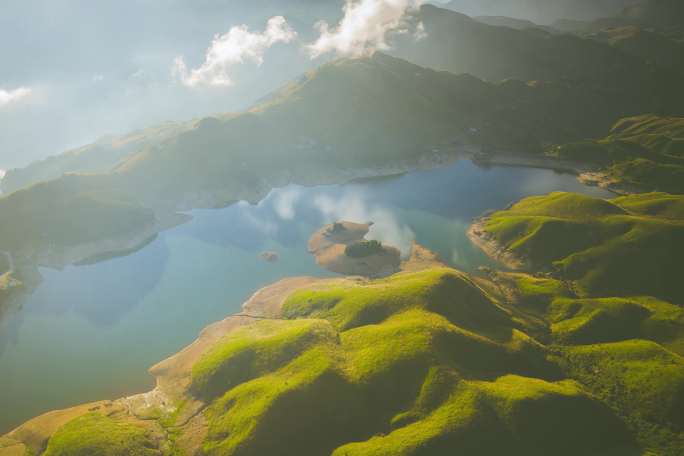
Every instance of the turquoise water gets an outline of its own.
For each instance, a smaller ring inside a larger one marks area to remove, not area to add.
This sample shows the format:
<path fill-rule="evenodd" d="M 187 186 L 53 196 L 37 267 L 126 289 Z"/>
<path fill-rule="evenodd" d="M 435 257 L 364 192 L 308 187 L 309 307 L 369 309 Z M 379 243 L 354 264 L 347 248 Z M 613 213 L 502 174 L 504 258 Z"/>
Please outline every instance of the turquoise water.
<path fill-rule="evenodd" d="M 376 222 L 370 236 L 401 248 L 406 253 L 413 240 L 439 253 L 449 264 L 469 271 L 491 263 L 468 242 L 465 232 L 472 219 L 487 210 L 501 208 L 522 197 L 560 190 L 581 192 L 597 196 L 609 196 L 605 191 L 580 185 L 574 177 L 545 170 L 510 168 L 481 169 L 464 160 L 449 167 L 406 174 L 395 178 L 311 188 L 292 186 L 275 190 L 257 206 L 240 203 L 221 210 L 194 211 L 192 222 L 163 233 L 136 253 L 91 265 L 69 267 L 62 271 L 42 270 L 44 281 L 34 293 L 8 310 L 0 321 L 0 434 L 40 413 L 85 402 L 147 391 L 154 383 L 146 369 L 193 341 L 204 326 L 239 310 L 242 303 L 259 288 L 286 276 L 307 275 L 326 276 L 305 250 L 309 235 L 323 224 L 339 219 Z M 258 257 L 261 251 L 277 250 L 280 260 L 269 264 Z"/>

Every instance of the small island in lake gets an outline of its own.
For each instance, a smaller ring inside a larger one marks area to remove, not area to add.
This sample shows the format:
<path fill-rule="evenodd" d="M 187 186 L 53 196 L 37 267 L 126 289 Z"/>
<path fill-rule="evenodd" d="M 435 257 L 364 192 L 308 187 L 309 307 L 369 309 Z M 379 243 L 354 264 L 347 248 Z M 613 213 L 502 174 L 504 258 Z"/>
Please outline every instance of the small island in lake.
<path fill-rule="evenodd" d="M 263 251 L 259 256 L 260 259 L 268 263 L 274 263 L 278 261 L 279 260 L 279 256 L 278 252 L 274 251 Z"/>
<path fill-rule="evenodd" d="M 308 249 L 315 256 L 317 264 L 330 271 L 346 275 L 358 275 L 368 277 L 386 277 L 399 271 L 401 266 L 401 255 L 398 249 L 391 246 L 387 246 L 376 240 L 369 240 L 365 239 L 373 223 L 362 224 L 343 221 L 339 221 L 319 229 L 310 239 Z"/>

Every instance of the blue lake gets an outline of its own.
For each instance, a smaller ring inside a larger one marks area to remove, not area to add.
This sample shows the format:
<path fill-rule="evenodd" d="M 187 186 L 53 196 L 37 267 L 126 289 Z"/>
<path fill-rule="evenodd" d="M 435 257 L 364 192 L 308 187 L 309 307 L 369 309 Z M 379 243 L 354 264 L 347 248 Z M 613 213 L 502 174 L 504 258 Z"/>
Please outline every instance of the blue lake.
<path fill-rule="evenodd" d="M 446 262 L 465 271 L 492 263 L 468 241 L 465 232 L 472 219 L 487 210 L 502 208 L 522 197 L 554 191 L 572 191 L 609 198 L 608 192 L 579 184 L 574 177 L 548 170 L 497 167 L 482 169 L 465 160 L 446 167 L 406 174 L 401 176 L 333 186 L 309 187 L 291 186 L 275 190 L 257 206 L 240 203 L 218 210 L 193 211 L 193 221 L 161 234 L 136 253 L 90 265 L 69 267 L 62 271 L 42 269 L 44 281 L 35 292 L 7 310 L 0 321 L 0 434 L 42 412 L 86 402 L 148 391 L 154 384 L 146 369 L 193 341 L 204 326 L 239 311 L 242 303 L 259 288 L 289 275 L 330 275 L 317 267 L 305 249 L 309 236 L 323 224 L 340 219 L 360 222 L 375 221 L 370 237 L 408 250 L 413 240 L 439 253 Z M 279 261 L 269 264 L 258 256 L 265 251 L 278 251 Z"/>

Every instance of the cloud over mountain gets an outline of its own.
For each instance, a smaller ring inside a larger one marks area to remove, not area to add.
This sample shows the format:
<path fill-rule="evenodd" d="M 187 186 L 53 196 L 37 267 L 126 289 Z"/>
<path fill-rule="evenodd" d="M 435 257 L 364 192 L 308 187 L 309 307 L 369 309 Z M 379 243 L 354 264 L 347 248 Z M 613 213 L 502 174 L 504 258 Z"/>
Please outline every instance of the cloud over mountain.
<path fill-rule="evenodd" d="M 323 20 L 316 25 L 321 35 L 315 42 L 307 46 L 310 55 L 314 58 L 330 52 L 334 52 L 341 55 L 356 57 L 371 54 L 378 50 L 386 50 L 390 47 L 387 40 L 389 33 L 406 29 L 405 17 L 408 12 L 419 7 L 423 0 L 347 0 L 344 9 L 344 16 L 335 28 Z"/>
<path fill-rule="evenodd" d="M 204 63 L 197 68 L 189 70 L 183 57 L 176 57 L 174 64 L 174 71 L 179 77 L 183 84 L 190 87 L 207 86 L 230 86 L 234 83 L 230 75 L 231 66 L 249 61 L 261 66 L 266 51 L 277 43 L 289 43 L 297 37 L 297 33 L 282 16 L 276 16 L 269 19 L 266 29 L 262 32 L 251 32 L 247 25 L 234 26 L 226 33 L 222 35 L 216 35 L 207 51 Z"/>

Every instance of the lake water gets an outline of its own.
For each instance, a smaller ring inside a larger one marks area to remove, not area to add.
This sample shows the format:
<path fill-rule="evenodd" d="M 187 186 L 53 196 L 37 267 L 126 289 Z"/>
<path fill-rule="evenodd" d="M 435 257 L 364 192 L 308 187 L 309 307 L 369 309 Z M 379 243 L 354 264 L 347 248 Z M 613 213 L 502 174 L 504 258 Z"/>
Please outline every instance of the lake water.
<path fill-rule="evenodd" d="M 413 240 L 439 253 L 449 264 L 468 271 L 491 262 L 468 242 L 465 232 L 472 219 L 487 210 L 501 208 L 525 196 L 560 190 L 610 197 L 604 190 L 582 186 L 574 177 L 547 170 L 512 168 L 481 169 L 464 160 L 450 166 L 388 178 L 342 185 L 307 188 L 292 186 L 275 190 L 257 206 L 240 203 L 224 209 L 193 211 L 194 221 L 163 233 L 138 252 L 91 265 L 70 267 L 62 271 L 42 270 L 44 281 L 34 293 L 15 306 L 11 306 L 0 321 L 0 434 L 40 413 L 85 402 L 118 397 L 149 390 L 154 384 L 146 369 L 193 341 L 204 326 L 239 311 L 242 303 L 258 289 L 281 278 L 299 275 L 330 275 L 316 266 L 305 247 L 310 235 L 323 224 L 339 219 L 361 222 L 375 221 L 370 237 L 407 250 Z M 267 264 L 258 254 L 271 250 L 279 253 L 279 261 Z"/>

